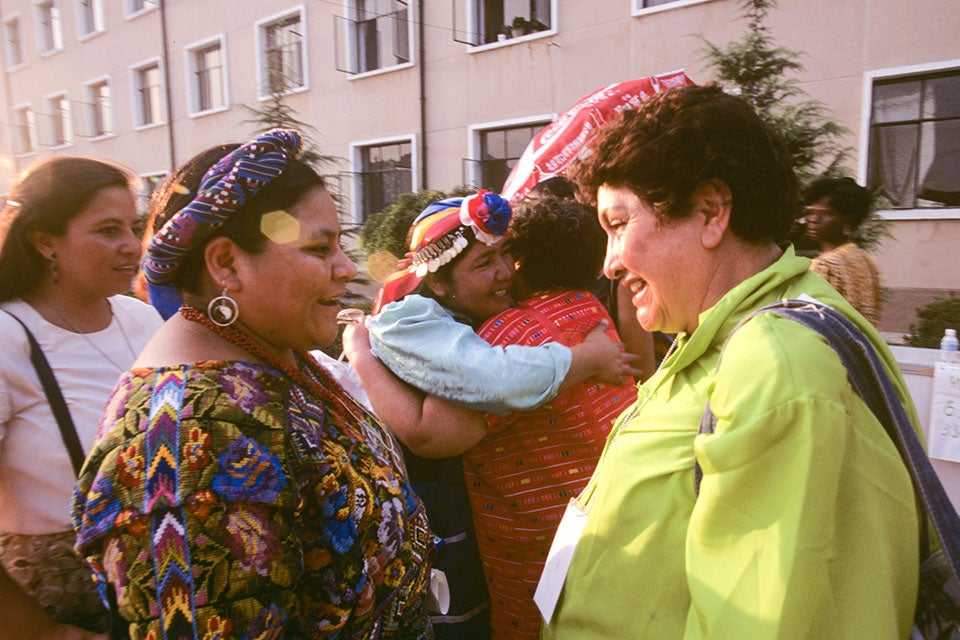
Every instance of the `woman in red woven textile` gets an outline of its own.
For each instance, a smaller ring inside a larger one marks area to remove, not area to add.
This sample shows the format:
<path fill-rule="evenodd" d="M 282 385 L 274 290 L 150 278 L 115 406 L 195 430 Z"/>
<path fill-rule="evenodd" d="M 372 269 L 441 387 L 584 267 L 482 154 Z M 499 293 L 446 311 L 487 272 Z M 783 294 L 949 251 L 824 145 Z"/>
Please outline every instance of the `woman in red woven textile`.
<path fill-rule="evenodd" d="M 472 356 L 457 349 L 458 340 L 446 345 L 453 357 L 444 362 L 409 362 L 422 374 L 424 368 L 444 369 L 446 384 L 431 388 L 427 397 L 398 381 L 370 351 L 362 325 L 347 331 L 345 347 L 377 411 L 414 452 L 428 457 L 463 454 L 464 474 L 491 605 L 490 610 L 493 638 L 533 639 L 539 636 L 540 618 L 532 597 L 554 534 L 568 500 L 579 492 L 589 479 L 614 417 L 635 400 L 636 390 L 629 378 L 615 378 L 615 383 L 564 381 L 559 394 L 530 411 L 505 413 L 523 396 L 522 381 L 534 375 L 520 359 L 507 372 L 495 358 L 479 366 L 487 375 L 460 376 Z M 419 291 L 478 327 L 478 334 L 497 347 L 579 346 L 598 325 L 614 326 L 602 303 L 591 293 L 604 257 L 605 237 L 593 211 L 571 200 L 531 199 L 519 206 L 504 241 L 487 246 L 475 241 L 448 264 L 427 275 Z M 389 307 L 372 323 L 377 354 L 390 350 L 394 321 L 402 322 L 402 307 Z M 440 395 L 462 404 L 465 398 L 454 389 L 459 383 L 486 398 L 486 414 L 439 400 Z M 495 266 L 516 259 L 519 266 L 513 281 L 513 295 L 525 300 L 513 309 L 508 300 L 489 294 L 509 286 L 509 271 Z M 514 397 L 496 397 L 483 391 L 506 386 Z M 410 321 L 410 337 L 416 336 L 423 321 Z M 458 206 L 432 215 L 459 216 Z M 413 353 L 413 346 L 396 341 L 403 353 Z M 482 278 L 487 271 L 503 273 L 499 278 Z M 428 247 L 414 246 L 413 250 L 430 253 Z M 413 238 L 421 237 L 415 224 Z M 490 309 L 500 312 L 490 319 Z"/>

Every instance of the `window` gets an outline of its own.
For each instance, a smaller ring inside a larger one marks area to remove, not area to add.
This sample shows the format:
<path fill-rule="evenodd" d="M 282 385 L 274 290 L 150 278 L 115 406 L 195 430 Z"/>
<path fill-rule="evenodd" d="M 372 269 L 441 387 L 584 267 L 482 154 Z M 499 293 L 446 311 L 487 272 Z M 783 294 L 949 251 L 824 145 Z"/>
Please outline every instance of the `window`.
<path fill-rule="evenodd" d="M 223 36 L 194 45 L 187 48 L 186 58 L 188 62 L 188 71 L 187 85 L 189 89 L 190 111 L 192 115 L 227 108 L 224 44 Z"/>
<path fill-rule="evenodd" d="M 556 0 L 454 0 L 454 23 L 455 39 L 473 45 L 481 45 L 548 31 L 555 30 Z M 465 2 L 466 12 L 458 15 L 459 6 Z"/>
<path fill-rule="evenodd" d="M 50 118 L 50 136 L 51 146 L 56 147 L 66 146 L 72 143 L 73 139 L 73 135 L 70 103 L 67 94 L 63 93 L 48 97 L 48 107 Z"/>
<path fill-rule="evenodd" d="M 21 31 L 20 15 L 16 14 L 8 17 L 4 20 L 2 25 L 3 31 L 4 46 L 3 51 L 5 68 L 9 70 L 24 64 L 25 60 Z"/>
<path fill-rule="evenodd" d="M 36 131 L 36 121 L 34 111 L 29 105 L 14 107 L 12 119 L 14 130 L 12 135 L 16 153 L 20 155 L 35 153 L 37 148 Z"/>
<path fill-rule="evenodd" d="M 410 62 L 412 32 L 407 1 L 393 0 L 351 0 L 348 7 L 348 17 L 344 21 L 345 32 L 341 36 L 347 47 L 346 64 L 338 63 L 338 69 L 352 73 L 361 73 L 394 66 Z"/>
<path fill-rule="evenodd" d="M 467 161 L 464 182 L 472 184 L 499 193 L 502 189 L 510 172 L 535 134 L 550 122 L 550 117 L 527 122 L 488 128 L 479 128 L 474 130 L 473 147 L 475 151 L 472 159 Z"/>
<path fill-rule="evenodd" d="M 101 137 L 115 133 L 113 119 L 111 87 L 107 78 L 88 82 L 85 87 L 88 112 L 87 120 L 90 137 Z"/>
<path fill-rule="evenodd" d="M 918 75 L 873 79 L 867 174 L 868 188 L 884 194 L 896 208 L 933 208 L 960 205 L 960 68 Z"/>
<path fill-rule="evenodd" d="M 41 0 L 35 4 L 38 35 L 38 46 L 41 54 L 48 54 L 61 50 L 63 46 L 60 9 L 57 0 Z"/>
<path fill-rule="evenodd" d="M 414 187 L 413 172 L 413 142 L 410 137 L 400 140 L 359 144 L 353 148 L 354 165 L 357 169 L 354 186 L 355 219 L 358 223 L 366 221 L 371 214 L 381 211 L 396 201 L 400 194 L 412 192 Z"/>
<path fill-rule="evenodd" d="M 302 7 L 296 11 L 258 24 L 259 80 L 261 96 L 266 96 L 285 93 L 305 88 L 306 53 L 304 44 L 303 11 Z"/>
<path fill-rule="evenodd" d="M 167 176 L 167 172 L 160 171 L 152 173 L 142 174 L 139 187 L 136 192 L 140 211 L 147 211 L 149 206 L 149 201 L 153 193 L 160 185 Z"/>
<path fill-rule="evenodd" d="M 159 0 L 124 0 L 124 15 L 129 19 L 151 10 L 157 8 Z"/>
<path fill-rule="evenodd" d="M 647 13 L 664 8 L 675 8 L 710 1 L 708 0 L 633 0 L 633 13 Z"/>
<path fill-rule="evenodd" d="M 103 32 L 105 28 L 102 0 L 76 0 L 76 8 L 78 37 L 81 39 Z"/>
<path fill-rule="evenodd" d="M 163 120 L 163 91 L 161 71 L 159 60 L 153 60 L 142 64 L 132 69 L 132 80 L 134 108 L 134 122 L 136 127 L 140 128 L 152 125 L 161 124 Z"/>

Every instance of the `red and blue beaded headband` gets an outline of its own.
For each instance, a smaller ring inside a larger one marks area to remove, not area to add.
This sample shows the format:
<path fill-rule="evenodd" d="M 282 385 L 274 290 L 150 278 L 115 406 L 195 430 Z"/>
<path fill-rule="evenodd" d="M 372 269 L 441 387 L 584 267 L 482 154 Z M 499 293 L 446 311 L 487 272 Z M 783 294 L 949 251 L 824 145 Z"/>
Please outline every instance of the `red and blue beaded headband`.
<path fill-rule="evenodd" d="M 412 262 L 409 268 L 396 272 L 387 279 L 375 298 L 372 312 L 377 313 L 384 305 L 402 298 L 416 289 L 425 276 L 450 262 L 468 246 L 468 241 L 464 234 L 470 228 L 477 239 L 487 245 L 491 245 L 500 239 L 507 230 L 512 214 L 512 209 L 508 201 L 497 194 L 481 189 L 478 193 L 462 199 L 454 198 L 433 203 L 417 216 L 412 225 L 411 241 L 409 246 Z"/>

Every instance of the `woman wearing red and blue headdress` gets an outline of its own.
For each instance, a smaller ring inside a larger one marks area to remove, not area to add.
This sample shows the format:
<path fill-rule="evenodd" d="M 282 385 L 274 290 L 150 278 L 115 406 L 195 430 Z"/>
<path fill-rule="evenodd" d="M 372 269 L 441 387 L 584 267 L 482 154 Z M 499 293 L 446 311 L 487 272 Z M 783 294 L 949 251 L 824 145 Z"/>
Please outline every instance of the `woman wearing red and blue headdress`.
<path fill-rule="evenodd" d="M 390 277 L 379 292 L 372 317 L 344 333 L 344 347 L 366 390 L 373 407 L 410 450 L 406 457 L 413 483 L 425 500 L 433 529 L 442 539 L 435 562 L 450 580 L 451 608 L 444 617 L 434 617 L 434 632 L 440 638 L 490 638 L 485 622 L 483 579 L 478 568 L 470 509 L 473 503 L 473 523 L 486 534 L 480 545 L 495 637 L 528 638 L 538 635 L 539 619 L 526 586 L 536 581 L 506 580 L 498 570 L 515 550 L 484 545 L 491 513 L 479 487 L 485 483 L 467 457 L 477 452 L 500 448 L 499 427 L 491 430 L 487 418 L 538 408 L 575 382 L 594 376 L 623 386 L 629 356 L 600 329 L 592 331 L 583 342 L 565 340 L 541 331 L 543 339 L 527 343 L 541 346 L 492 346 L 474 332 L 485 321 L 513 308 L 514 262 L 504 239 L 512 214 L 511 206 L 498 195 L 482 191 L 468 198 L 444 200 L 428 206 L 410 228 L 410 264 Z M 507 516 L 502 526 L 526 522 L 498 497 L 495 517 Z M 583 466 L 591 469 L 607 431 L 597 431 Z M 527 488 L 539 503 L 553 503 L 542 478 Z M 523 630 L 516 628 L 513 601 L 520 600 L 531 621 Z M 554 522 L 543 521 L 543 542 L 549 546 Z M 581 323 L 585 334 L 602 320 L 598 316 Z M 505 497 L 509 491 L 500 483 L 493 492 Z M 588 279 L 592 283 L 599 267 L 595 264 Z M 547 467 L 536 462 L 538 478 Z M 517 576 L 531 567 L 515 567 Z M 530 510 L 516 504 L 516 513 Z M 543 565 L 532 562 L 534 574 Z"/>

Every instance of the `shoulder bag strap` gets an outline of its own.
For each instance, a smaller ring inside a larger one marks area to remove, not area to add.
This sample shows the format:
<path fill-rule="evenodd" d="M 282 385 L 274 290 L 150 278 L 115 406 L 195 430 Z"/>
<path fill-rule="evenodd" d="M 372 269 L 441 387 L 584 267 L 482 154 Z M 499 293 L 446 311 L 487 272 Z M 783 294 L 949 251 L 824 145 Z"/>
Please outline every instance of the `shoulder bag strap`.
<path fill-rule="evenodd" d="M 837 353 L 845 367 L 853 387 L 882 424 L 898 449 L 910 475 L 924 516 L 930 519 L 954 575 L 960 576 L 960 518 L 951 503 L 904 409 L 882 362 L 871 344 L 855 325 L 840 313 L 822 304 L 801 300 L 783 300 L 761 308 L 751 314 L 748 318 L 763 312 L 772 312 L 798 322 L 820 334 Z M 701 422 L 701 433 L 711 433 L 716 421 L 707 403 Z M 698 490 L 701 471 L 698 464 L 696 481 Z"/>
<path fill-rule="evenodd" d="M 33 334 L 17 316 L 7 311 L 6 313 L 15 319 L 23 328 L 26 333 L 30 346 L 30 358 L 35 368 L 59 428 L 62 439 L 68 451 L 75 474 L 78 478 L 85 458 L 75 427 L 59 386 L 51 368 L 43 352 Z"/>

